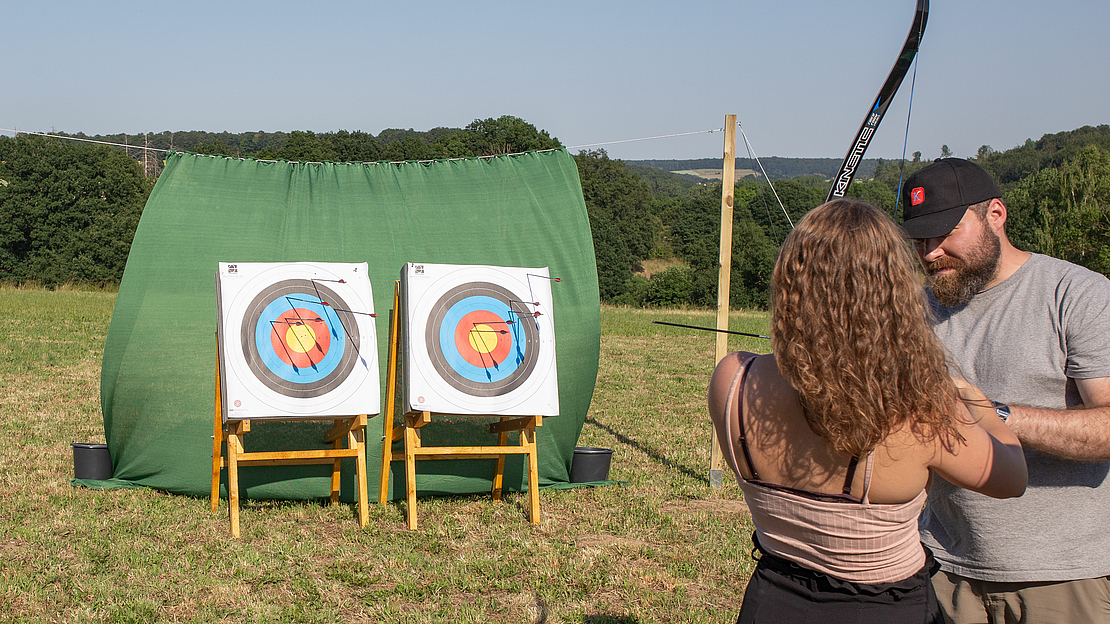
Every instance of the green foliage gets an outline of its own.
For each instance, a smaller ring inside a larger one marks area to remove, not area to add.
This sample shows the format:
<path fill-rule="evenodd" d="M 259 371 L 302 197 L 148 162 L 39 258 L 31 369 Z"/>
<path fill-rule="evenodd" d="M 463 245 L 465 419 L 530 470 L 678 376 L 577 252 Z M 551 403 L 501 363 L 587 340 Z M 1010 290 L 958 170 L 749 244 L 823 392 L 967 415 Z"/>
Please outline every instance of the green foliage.
<path fill-rule="evenodd" d="M 765 309 L 769 304 L 769 292 L 770 280 L 779 246 L 769 238 L 758 224 L 751 220 L 742 220 L 735 223 L 733 231 L 732 266 L 730 281 L 730 306 L 751 309 Z"/>
<path fill-rule="evenodd" d="M 202 142 L 195 145 L 192 151 L 200 154 L 221 155 L 228 156 L 234 153 L 221 139 L 216 138 L 209 141 Z"/>
<path fill-rule="evenodd" d="M 602 301 L 610 301 L 628 290 L 626 284 L 632 279 L 632 255 L 614 223 L 606 219 L 595 216 L 597 209 L 589 215 L 595 253 L 595 260 L 598 272 L 599 294 Z"/>
<path fill-rule="evenodd" d="M 1065 161 L 1059 168 L 1045 169 L 1021 181 L 1006 197 L 1007 204 L 1016 221 L 1014 228 L 1007 225 L 1007 232 L 1015 244 L 1081 265 L 1110 276 L 1110 151 L 1093 144 L 1080 149 L 1074 159 Z"/>
<path fill-rule="evenodd" d="M 1089 145 L 1095 145 L 1110 151 L 1110 126 L 1104 124 L 1093 127 L 1088 125 L 1072 131 L 1043 135 L 1039 141 L 1028 140 L 1022 145 L 1003 152 L 993 152 L 989 146 L 980 149 L 980 157 L 978 161 L 1004 188 L 1034 174 L 1043 169 L 1060 167 L 1066 161 L 1075 159 L 1083 148 Z"/>
<path fill-rule="evenodd" d="M 21 136 L 15 139 L 0 136 L 0 280 L 11 282 L 35 281 L 51 287 L 70 282 L 106 284 L 119 282 L 138 220 L 152 185 L 136 162 L 119 150 L 103 146 L 71 142 L 37 136 Z"/>
<path fill-rule="evenodd" d="M 558 139 L 550 137 L 546 131 L 538 130 L 532 125 L 519 118 L 507 115 L 494 119 L 476 120 L 464 128 L 468 133 L 473 155 L 480 156 L 523 152 L 533 150 L 555 149 L 562 146 Z"/>
<path fill-rule="evenodd" d="M 292 161 L 311 162 L 334 161 L 336 156 L 335 152 L 330 145 L 330 141 L 323 137 L 317 137 L 314 132 L 293 131 L 288 136 L 283 147 L 279 152 L 280 158 Z"/>
<path fill-rule="evenodd" d="M 256 154 L 265 150 L 272 151 L 280 149 L 288 135 L 283 132 L 268 133 L 259 131 L 242 133 L 193 131 L 175 132 L 165 131 L 160 133 L 96 135 L 89 137 L 83 133 L 72 134 L 58 133 L 59 136 L 71 136 L 81 138 L 89 138 L 110 143 L 144 146 L 161 150 L 178 150 L 234 156 L 243 156 Z M 218 143 L 219 149 L 215 149 Z"/>
<path fill-rule="evenodd" d="M 775 183 L 773 189 L 768 185 L 745 179 L 741 186 L 751 185 L 755 187 L 745 191 L 745 196 L 750 196 L 747 206 L 751 215 L 764 232 L 770 235 L 776 246 L 780 245 L 792 228 L 791 223 L 795 223 L 809 211 L 823 202 L 828 192 L 828 184 L 815 185 L 812 181 L 785 180 Z M 791 218 L 787 221 L 787 212 Z"/>
<path fill-rule="evenodd" d="M 685 259 L 687 263 L 697 271 L 716 270 L 719 259 L 720 220 L 721 206 L 721 185 L 694 187 L 684 199 L 681 209 L 672 215 L 670 225 L 670 235 L 672 246 L 678 257 Z M 734 210 L 734 218 L 751 218 L 745 206 L 738 205 Z"/>
<path fill-rule="evenodd" d="M 439 154 L 432 145 L 414 137 L 406 137 L 393 142 L 384 147 L 383 160 L 394 161 L 408 161 L 433 160 L 439 157 Z"/>
<path fill-rule="evenodd" d="M 690 267 L 674 266 L 652 276 L 646 291 L 643 295 L 643 304 L 648 306 L 661 307 L 677 307 L 689 304 L 694 293 L 695 273 Z"/>
<path fill-rule="evenodd" d="M 594 240 L 601 298 L 608 301 L 622 293 L 631 277 L 634 263 L 647 258 L 652 250 L 655 233 L 652 228 L 652 198 L 645 184 L 629 170 L 622 161 L 609 159 L 604 150 L 581 152 L 575 156 Z"/>
<path fill-rule="evenodd" d="M 677 252 L 691 267 L 692 290 L 688 304 L 710 307 L 716 305 L 719 280 L 720 238 L 721 184 L 693 188 L 687 197 L 684 210 L 676 214 L 671 224 L 672 244 Z M 768 302 L 768 288 L 778 244 L 767 237 L 763 226 L 754 219 L 748 207 L 736 200 L 733 212 L 733 234 L 729 297 L 731 306 L 757 308 L 765 307 Z M 744 181 L 734 196 L 737 200 L 759 190 L 753 182 Z M 784 223 L 784 235 L 790 227 Z"/>
<path fill-rule="evenodd" d="M 913 161 L 884 161 L 880 159 L 871 182 L 880 183 L 888 189 L 896 200 L 901 183 L 912 174 L 931 163 L 922 162 L 919 158 Z M 848 195 L 855 197 L 854 190 L 856 186 L 867 183 L 857 180 L 849 187 Z M 858 197 L 869 201 L 868 196 L 878 196 L 877 191 L 865 191 Z M 893 214 L 893 210 L 888 210 L 888 214 Z"/>
<path fill-rule="evenodd" d="M 856 180 L 850 185 L 845 196 L 861 200 L 880 208 L 888 214 L 894 216 L 897 198 L 897 193 L 887 183 L 880 181 L 860 181 Z"/>
<path fill-rule="evenodd" d="M 331 144 L 334 154 L 334 160 L 342 162 L 371 162 L 380 160 L 382 156 L 382 146 L 379 140 L 372 135 L 361 131 L 349 132 L 345 130 L 340 130 L 331 136 Z"/>
<path fill-rule="evenodd" d="M 677 174 L 655 168 L 633 165 L 626 162 L 626 166 L 630 172 L 635 173 L 648 187 L 651 193 L 657 198 L 677 198 L 682 196 L 692 187 L 698 184 L 702 179 L 695 176 Z"/>
<path fill-rule="evenodd" d="M 206 154 L 297 161 L 317 161 L 360 162 L 422 160 L 472 157 L 558 148 L 562 146 L 558 139 L 517 117 L 505 115 L 497 118 L 477 119 L 463 129 L 440 127 L 427 131 L 408 129 L 384 129 L 376 136 L 365 132 L 341 130 L 336 132 L 320 133 L 309 131 L 275 132 L 213 133 L 198 131 L 132 135 L 123 134 L 97 135 L 91 138 L 105 142 L 143 146 L 163 150 L 180 150 Z M 81 132 L 72 136 L 59 132 L 59 136 L 90 138 Z"/>

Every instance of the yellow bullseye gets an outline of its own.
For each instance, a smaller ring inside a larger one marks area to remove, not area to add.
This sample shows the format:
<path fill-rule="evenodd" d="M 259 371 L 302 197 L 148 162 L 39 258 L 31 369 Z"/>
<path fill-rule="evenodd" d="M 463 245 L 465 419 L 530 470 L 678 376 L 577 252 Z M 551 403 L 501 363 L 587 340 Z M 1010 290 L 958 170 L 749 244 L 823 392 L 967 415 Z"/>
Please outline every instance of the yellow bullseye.
<path fill-rule="evenodd" d="M 496 331 L 487 325 L 479 324 L 473 327 L 469 333 L 469 341 L 471 348 L 480 353 L 490 353 L 496 348 L 498 341 Z"/>
<path fill-rule="evenodd" d="M 314 331 L 306 324 L 300 324 L 298 325 L 290 325 L 285 337 L 285 341 L 291 350 L 300 353 L 306 353 L 316 345 L 316 340 Z"/>

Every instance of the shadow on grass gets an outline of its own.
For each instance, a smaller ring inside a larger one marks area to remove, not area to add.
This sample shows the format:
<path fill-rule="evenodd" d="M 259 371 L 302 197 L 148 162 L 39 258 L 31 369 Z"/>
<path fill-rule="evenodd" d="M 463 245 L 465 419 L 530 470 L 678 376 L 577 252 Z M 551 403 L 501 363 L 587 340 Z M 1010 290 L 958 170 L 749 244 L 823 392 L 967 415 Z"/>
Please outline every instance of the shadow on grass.
<path fill-rule="evenodd" d="M 668 459 L 659 451 L 629 437 L 600 422 L 588 415 L 584 423 L 595 426 L 615 437 L 618 442 L 628 445 L 642 452 L 665 467 L 681 473 L 700 482 L 708 483 L 708 475 L 699 473 L 686 466 L 678 464 Z"/>
<path fill-rule="evenodd" d="M 583 624 L 639 624 L 640 620 L 633 616 L 599 615 L 586 615 L 583 620 Z"/>

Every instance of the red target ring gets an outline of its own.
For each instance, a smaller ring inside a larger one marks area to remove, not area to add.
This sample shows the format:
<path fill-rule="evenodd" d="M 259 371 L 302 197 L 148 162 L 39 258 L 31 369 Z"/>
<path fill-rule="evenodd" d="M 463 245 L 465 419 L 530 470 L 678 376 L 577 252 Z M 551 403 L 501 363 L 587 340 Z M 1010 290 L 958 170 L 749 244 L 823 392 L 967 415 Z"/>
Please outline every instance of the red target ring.
<path fill-rule="evenodd" d="M 477 310 L 464 315 L 456 326 L 454 334 L 456 347 L 460 355 L 469 363 L 478 367 L 487 367 L 500 364 L 509 356 L 512 345 L 512 341 L 507 332 L 505 319 L 490 310 Z"/>
<path fill-rule="evenodd" d="M 273 322 L 270 334 L 271 342 L 275 354 L 285 363 L 298 368 L 310 367 L 320 362 L 328 352 L 331 340 L 329 327 L 317 313 L 303 308 L 294 308 L 283 313 Z"/>

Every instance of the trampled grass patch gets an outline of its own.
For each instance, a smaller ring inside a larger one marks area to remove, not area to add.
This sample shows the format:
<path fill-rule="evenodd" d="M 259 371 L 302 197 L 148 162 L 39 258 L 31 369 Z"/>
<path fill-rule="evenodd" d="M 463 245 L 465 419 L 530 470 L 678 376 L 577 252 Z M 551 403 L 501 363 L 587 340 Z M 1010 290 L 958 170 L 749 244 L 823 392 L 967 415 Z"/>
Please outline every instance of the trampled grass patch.
<path fill-rule="evenodd" d="M 604 309 L 601 363 L 596 392 L 579 444 L 614 449 L 610 477 L 628 485 L 541 492 L 542 523 L 533 527 L 525 518 L 526 496 L 512 493 L 500 505 L 481 495 L 421 499 L 421 529 L 405 531 L 402 505 L 370 506 L 370 526 L 360 530 L 350 505 L 332 507 L 317 501 L 245 501 L 241 508 L 242 539 L 229 537 L 226 502 L 212 515 L 207 499 L 178 496 L 147 489 L 102 491 L 71 487 L 73 467 L 70 443 L 104 441 L 99 396 L 99 365 L 115 294 L 102 292 L 0 289 L 0 430 L 4 439 L 0 462 L 0 620 L 39 622 L 339 622 L 733 622 L 751 569 L 750 520 L 736 486 L 708 487 L 709 430 L 704 391 L 713 363 L 714 335 L 652 324 L 652 319 L 712 327 L 712 312 Z M 735 313 L 732 329 L 766 334 L 765 313 Z M 729 347 L 768 351 L 767 341 L 733 337 Z"/>

